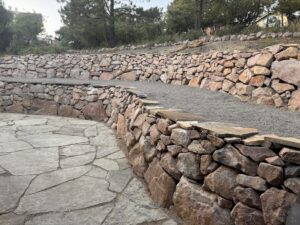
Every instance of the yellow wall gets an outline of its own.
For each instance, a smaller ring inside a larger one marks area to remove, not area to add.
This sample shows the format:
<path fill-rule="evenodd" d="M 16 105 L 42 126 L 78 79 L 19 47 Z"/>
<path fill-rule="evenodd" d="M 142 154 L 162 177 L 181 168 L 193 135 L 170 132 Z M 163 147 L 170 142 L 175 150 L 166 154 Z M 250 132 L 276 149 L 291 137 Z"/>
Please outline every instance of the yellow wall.
<path fill-rule="evenodd" d="M 266 28 L 267 17 L 264 18 L 260 20 L 256 23 L 257 25 L 258 26 L 262 28 Z M 281 14 L 272 14 L 268 17 L 270 17 L 274 16 L 276 19 L 280 21 L 280 27 L 282 23 L 282 18 Z M 288 26 L 288 21 L 287 16 L 284 15 L 283 18 L 283 23 L 284 27 Z M 275 25 L 273 24 L 275 23 L 270 23 L 270 25 L 269 23 L 270 27 Z"/>

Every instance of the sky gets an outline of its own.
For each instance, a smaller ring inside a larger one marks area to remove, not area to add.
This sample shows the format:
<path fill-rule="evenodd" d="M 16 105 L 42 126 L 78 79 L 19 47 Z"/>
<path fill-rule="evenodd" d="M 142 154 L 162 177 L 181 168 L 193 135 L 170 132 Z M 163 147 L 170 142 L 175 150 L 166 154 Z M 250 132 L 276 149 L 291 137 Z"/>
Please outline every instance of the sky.
<path fill-rule="evenodd" d="M 55 31 L 59 29 L 62 25 L 62 23 L 58 11 L 60 8 L 60 4 L 55 1 L 57 0 L 4 0 L 6 7 L 10 7 L 14 10 L 15 9 L 22 12 L 35 12 L 43 14 L 44 18 L 44 24 L 46 33 L 51 35 L 55 35 Z M 153 7 L 157 6 L 157 7 L 166 9 L 167 5 L 173 0 L 151 0 L 150 2 L 146 0 L 134 0 L 135 4 L 139 6 L 142 6 L 146 8 Z"/>

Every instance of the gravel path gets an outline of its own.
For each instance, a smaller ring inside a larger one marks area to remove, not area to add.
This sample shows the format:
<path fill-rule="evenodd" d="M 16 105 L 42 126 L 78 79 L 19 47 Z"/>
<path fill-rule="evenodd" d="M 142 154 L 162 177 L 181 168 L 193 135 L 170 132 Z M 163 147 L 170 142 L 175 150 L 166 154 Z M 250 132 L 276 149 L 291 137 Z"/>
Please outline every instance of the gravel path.
<path fill-rule="evenodd" d="M 134 87 L 146 94 L 150 99 L 157 100 L 165 107 L 181 109 L 201 116 L 210 121 L 235 123 L 244 127 L 258 128 L 261 133 L 272 133 L 283 136 L 300 137 L 300 112 L 291 112 L 274 108 L 274 107 L 255 105 L 251 103 L 245 103 L 230 95 L 218 92 L 212 92 L 204 89 L 188 87 L 189 86 L 176 86 L 155 82 L 135 82 L 113 81 L 84 81 L 69 79 L 31 79 L 33 80 L 24 79 L 0 78 L 0 80 L 5 81 L 36 82 L 65 84 L 84 84 L 113 85 L 119 85 L 127 87 Z"/>

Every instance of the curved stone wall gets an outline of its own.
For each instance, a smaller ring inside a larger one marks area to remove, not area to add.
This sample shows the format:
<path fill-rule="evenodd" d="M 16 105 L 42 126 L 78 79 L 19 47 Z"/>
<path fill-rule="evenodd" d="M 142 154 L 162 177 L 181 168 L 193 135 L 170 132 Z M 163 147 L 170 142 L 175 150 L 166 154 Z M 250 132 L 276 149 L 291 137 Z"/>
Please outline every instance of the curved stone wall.
<path fill-rule="evenodd" d="M 278 45 L 256 52 L 214 52 L 197 55 L 182 54 L 164 55 L 120 55 L 116 54 L 110 55 L 47 55 L 9 56 L 0 58 L 0 76 L 6 76 L 32 78 L 42 77 L 55 78 L 94 79 L 110 80 L 115 79 L 131 81 L 142 80 L 158 81 L 176 85 L 189 85 L 195 87 L 206 88 L 213 91 L 222 91 L 238 97 L 245 101 L 254 101 L 259 104 L 263 104 L 286 108 L 293 110 L 300 110 L 300 54 L 298 45 Z"/>
<path fill-rule="evenodd" d="M 272 32 L 268 33 L 262 32 L 256 32 L 258 33 L 244 34 L 235 35 L 213 36 L 203 36 L 196 40 L 189 41 L 189 40 L 182 41 L 174 43 L 172 42 L 158 43 L 154 44 L 154 47 L 158 47 L 177 46 L 181 45 L 185 48 L 193 47 L 192 48 L 201 46 L 201 44 L 211 42 L 224 42 L 224 45 L 228 41 L 253 41 L 267 39 L 274 39 L 283 38 L 281 39 L 300 38 L 300 32 L 277 32 L 279 33 Z M 118 51 L 127 50 L 146 49 L 152 46 L 148 44 L 134 45 L 129 45 L 111 48 L 104 48 L 93 50 L 82 50 L 80 51 L 72 50 L 69 52 L 78 53 L 99 53 L 107 51 Z"/>
<path fill-rule="evenodd" d="M 143 94 L 137 90 L 111 86 L 89 87 L 82 85 L 54 84 L 50 82 L 42 84 L 0 82 L 0 111 L 67 116 L 103 121 L 109 126 L 116 130 L 118 136 L 124 140 L 128 150 L 127 155 L 135 173 L 140 177 L 145 179 L 152 197 L 160 206 L 169 207 L 173 205 L 176 212 L 188 225 L 245 225 L 250 223 L 280 225 L 285 223 L 290 206 L 296 201 L 296 197 L 300 190 L 300 139 L 286 138 L 271 135 L 265 136 L 258 135 L 256 129 L 238 127 L 240 126 L 225 123 L 201 122 L 201 118 L 183 111 L 176 111 L 160 107 L 157 102 L 142 98 Z"/>

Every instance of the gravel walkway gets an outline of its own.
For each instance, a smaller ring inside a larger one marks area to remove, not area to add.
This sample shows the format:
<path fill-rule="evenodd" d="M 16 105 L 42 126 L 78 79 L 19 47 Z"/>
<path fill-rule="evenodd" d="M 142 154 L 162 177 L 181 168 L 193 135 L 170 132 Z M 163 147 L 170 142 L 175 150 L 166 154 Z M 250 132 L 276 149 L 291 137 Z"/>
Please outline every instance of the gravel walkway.
<path fill-rule="evenodd" d="M 272 133 L 283 136 L 300 137 L 300 112 L 291 112 L 274 108 L 274 107 L 255 105 L 251 103 L 245 103 L 230 95 L 218 92 L 213 92 L 203 89 L 186 86 L 176 86 L 155 82 L 141 82 L 107 81 L 84 81 L 69 79 L 31 79 L 33 80 L 24 79 L 0 78 L 0 80 L 5 81 L 36 82 L 63 84 L 78 84 L 119 85 L 129 87 L 134 87 L 146 94 L 150 99 L 157 100 L 165 107 L 181 109 L 201 116 L 209 121 L 234 123 L 246 127 L 258 128 L 261 133 Z"/>

